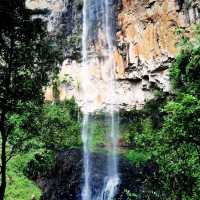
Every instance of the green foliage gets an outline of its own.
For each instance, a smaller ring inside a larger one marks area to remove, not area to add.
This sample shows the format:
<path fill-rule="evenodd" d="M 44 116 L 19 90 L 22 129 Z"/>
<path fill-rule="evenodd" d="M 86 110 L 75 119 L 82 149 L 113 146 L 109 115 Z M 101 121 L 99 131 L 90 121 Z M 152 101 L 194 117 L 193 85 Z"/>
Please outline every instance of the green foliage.
<path fill-rule="evenodd" d="M 34 127 L 38 127 L 36 120 L 31 123 L 32 116 L 31 109 L 29 113 L 28 108 L 39 107 L 43 102 L 43 88 L 48 85 L 48 84 L 59 70 L 58 66 L 63 59 L 62 52 L 54 45 L 55 43 L 46 31 L 45 23 L 40 19 L 32 20 L 32 11 L 26 8 L 25 0 L 2 0 L 0 3 L 0 16 L 2 20 L 0 22 L 0 129 L 2 146 L 1 144 L 1 160 L 0 197 L 3 200 L 6 186 L 6 171 L 7 163 L 14 154 L 21 149 L 23 143 L 30 139 L 35 134 Z M 10 150 L 6 148 L 8 141 L 10 144 Z"/>
<path fill-rule="evenodd" d="M 30 153 L 23 154 L 19 154 L 13 158 L 12 159 L 8 164 L 8 170 L 7 183 L 7 187 L 6 191 L 5 200 L 16 200 L 20 199 L 21 200 L 26 200 L 31 199 L 34 195 L 37 200 L 39 200 L 41 193 L 41 192 L 39 188 L 23 174 L 23 170 L 28 162 L 33 158 L 35 152 L 28 152 Z"/>
<path fill-rule="evenodd" d="M 153 129 L 152 125 L 152 121 L 148 118 L 145 118 L 143 122 L 142 131 L 141 133 L 137 133 L 135 136 L 136 144 L 137 144 L 137 148 L 150 154 L 151 155 L 156 152 L 153 151 L 153 146 L 154 148 L 156 137 L 155 139 L 157 132 Z"/>
<path fill-rule="evenodd" d="M 199 78 L 200 72 L 200 39 L 199 25 L 196 32 L 197 34 L 196 40 L 192 41 L 187 41 L 185 45 L 177 57 L 171 68 L 171 78 L 176 95 L 173 101 L 168 101 L 163 111 L 166 113 L 162 131 L 161 129 L 156 148 L 158 151 L 158 155 L 157 159 L 160 165 L 161 172 L 163 173 L 166 181 L 163 185 L 172 193 L 173 198 L 190 199 L 200 199 L 200 193 L 199 188 L 200 184 L 200 159 L 199 161 L 200 153 L 200 139 L 199 135 L 200 131 L 200 92 L 199 94 L 200 84 Z"/>
<path fill-rule="evenodd" d="M 24 168 L 22 168 L 25 176 L 32 180 L 36 180 L 38 177 L 42 176 L 46 176 L 47 174 L 52 168 L 55 164 L 55 154 L 54 152 L 45 150 L 45 151 L 37 153 L 35 153 L 34 157 L 27 163 L 26 164 Z"/>
<path fill-rule="evenodd" d="M 81 145 L 80 134 L 80 125 L 77 119 L 77 105 L 73 99 L 64 102 L 56 103 L 48 103 L 41 107 L 35 107 L 34 104 L 28 103 L 27 105 L 20 109 L 21 113 L 10 115 L 9 122 L 13 127 L 13 132 L 10 136 L 7 150 L 12 149 L 15 153 L 8 164 L 8 176 L 7 174 L 8 186 L 6 192 L 6 200 L 13 200 L 17 199 L 24 200 L 30 199 L 34 195 L 39 200 L 40 195 L 40 191 L 27 177 L 33 180 L 38 176 L 47 174 L 46 173 L 51 169 L 54 164 L 56 152 L 65 148 L 77 147 Z"/>
<path fill-rule="evenodd" d="M 125 192 L 127 195 L 128 199 L 126 200 L 136 200 L 138 195 L 134 193 L 132 193 L 128 190 L 125 190 Z"/>
<path fill-rule="evenodd" d="M 60 91 L 59 90 L 60 82 L 58 77 L 55 77 L 52 82 L 52 88 L 53 96 L 53 100 L 56 102 L 58 102 L 60 97 Z"/>
<path fill-rule="evenodd" d="M 125 155 L 127 159 L 131 161 L 131 162 L 137 166 L 138 166 L 143 163 L 150 159 L 151 158 L 149 154 L 147 153 L 149 152 L 138 150 L 128 150 Z"/>
<path fill-rule="evenodd" d="M 190 199 L 199 199 L 190 196 L 194 196 L 199 193 L 199 189 L 200 165 L 199 155 L 200 145 L 200 138 L 198 133 L 200 132 L 200 101 L 196 98 L 188 94 L 182 94 L 181 97 L 177 97 L 178 100 L 169 102 L 165 107 L 165 111 L 167 114 L 165 118 L 163 129 L 161 130 L 158 142 L 156 148 L 158 152 L 157 160 L 160 165 L 160 170 L 165 176 L 167 180 L 165 186 L 176 196 L 186 199 L 190 197 Z"/>
<path fill-rule="evenodd" d="M 200 76 L 200 35 L 199 27 L 198 25 L 196 33 L 197 35 L 196 40 L 192 42 L 188 40 L 181 46 L 181 50 L 171 68 L 170 67 L 170 72 L 173 88 L 178 92 L 183 92 L 188 93 L 194 95 L 200 95 L 199 91 L 200 87 L 199 74 Z"/>
<path fill-rule="evenodd" d="M 159 91 L 155 91 L 155 95 L 154 99 L 148 101 L 145 105 L 143 110 L 144 114 L 144 118 L 149 118 L 149 120 L 151 120 L 153 130 L 154 129 L 158 129 L 162 128 L 163 121 L 164 115 L 164 113 L 162 109 L 168 100 L 172 98 L 173 97 L 168 94 L 158 90 Z"/>
<path fill-rule="evenodd" d="M 135 110 L 132 110 L 128 111 L 121 111 L 120 114 L 120 131 L 121 139 L 129 144 L 134 140 L 135 136 L 137 133 L 141 133 L 142 129 L 142 120 L 144 116 L 144 112 L 142 111 Z"/>
<path fill-rule="evenodd" d="M 93 120 L 91 124 L 90 125 L 90 130 L 92 134 L 92 141 L 91 148 L 94 150 L 98 149 L 98 147 L 106 145 L 105 142 L 106 140 L 106 136 L 107 130 L 105 122 L 101 119 L 97 119 L 99 120 Z"/>
<path fill-rule="evenodd" d="M 139 198 L 146 199 L 158 200 L 162 199 L 167 200 L 200 200 L 200 135 L 199 137 L 200 129 L 200 71 L 200 29 L 197 25 L 196 39 L 191 40 L 184 36 L 181 38 L 181 42 L 179 46 L 181 49 L 170 69 L 170 75 L 172 84 L 174 91 L 174 95 L 168 95 L 161 93 L 154 99 L 148 102 L 144 108 L 136 121 L 132 121 L 128 128 L 129 138 L 133 139 L 136 147 L 131 151 L 127 152 L 127 157 L 138 165 L 153 159 L 158 165 L 159 171 L 151 177 L 147 176 L 144 183 L 144 192 L 139 194 Z M 177 30 L 178 34 L 182 34 L 182 30 Z M 136 128 L 138 121 L 140 129 Z M 132 117 L 136 115 L 134 113 L 130 113 Z"/>
<path fill-rule="evenodd" d="M 76 121 L 76 122 L 79 121 L 79 117 L 81 117 L 81 112 L 79 107 L 75 101 L 75 100 L 73 97 L 69 100 L 64 101 L 64 105 L 67 109 L 70 116 L 71 120 Z"/>
<path fill-rule="evenodd" d="M 63 149 L 63 148 L 80 146 L 81 142 L 80 135 L 80 124 L 73 118 L 76 118 L 75 113 L 76 115 L 75 104 L 73 99 L 72 101 L 68 101 L 61 103 L 46 104 L 44 107 L 43 116 L 41 120 L 40 139 L 40 141 L 44 143 L 46 148 L 49 149 L 56 151 Z"/>
<path fill-rule="evenodd" d="M 35 145 L 32 138 L 36 139 L 39 135 L 40 127 L 40 123 L 42 110 L 41 106 L 37 106 L 33 103 L 31 102 L 27 102 L 25 103 L 18 103 L 16 110 L 19 110 L 18 113 L 15 113 L 8 115 L 8 122 L 10 127 L 12 128 L 11 133 L 8 137 L 8 143 L 12 149 L 10 153 L 12 154 L 26 151 L 31 147 Z"/>

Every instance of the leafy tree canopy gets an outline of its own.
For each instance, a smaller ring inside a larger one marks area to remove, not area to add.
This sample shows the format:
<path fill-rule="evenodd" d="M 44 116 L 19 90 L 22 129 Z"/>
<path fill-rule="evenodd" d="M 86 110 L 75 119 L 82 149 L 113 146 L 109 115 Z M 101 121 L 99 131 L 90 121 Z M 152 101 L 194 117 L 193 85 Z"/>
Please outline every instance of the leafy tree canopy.
<path fill-rule="evenodd" d="M 30 133 L 34 134 L 34 126 L 31 126 L 30 121 L 23 128 L 27 130 L 23 132 L 14 129 L 15 125 L 19 127 L 26 121 L 31 119 L 31 113 L 35 108 L 34 112 L 38 112 L 36 107 L 33 109 L 34 106 L 39 107 L 43 102 L 43 89 L 55 75 L 59 69 L 58 67 L 62 59 L 62 52 L 56 47 L 55 43 L 48 35 L 45 24 L 41 19 L 31 20 L 33 12 L 25 7 L 25 0 L 0 0 L 0 18 L 2 19 L 0 22 L 0 121 L 1 143 L 1 172 L 0 199 L 3 200 L 6 184 L 6 164 L 13 152 L 15 150 L 20 147 L 20 145 L 26 137 L 30 138 Z M 13 146 L 10 151 L 6 151 L 7 141 Z M 20 116 L 24 113 L 22 117 Z"/>

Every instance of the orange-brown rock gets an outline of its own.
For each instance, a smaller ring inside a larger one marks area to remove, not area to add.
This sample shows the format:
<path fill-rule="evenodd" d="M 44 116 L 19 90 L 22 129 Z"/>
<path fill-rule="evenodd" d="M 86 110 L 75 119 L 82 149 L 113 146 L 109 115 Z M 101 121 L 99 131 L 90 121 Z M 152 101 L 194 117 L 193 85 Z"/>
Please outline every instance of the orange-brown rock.
<path fill-rule="evenodd" d="M 167 58 L 174 58 L 177 52 L 176 45 L 178 40 L 175 34 L 176 27 L 188 27 L 192 23 L 197 21 L 198 17 L 194 18 L 195 13 L 195 6 L 192 14 L 189 9 L 185 10 L 184 5 L 179 4 L 177 0 L 122 0 L 122 7 L 120 12 L 118 16 L 118 22 L 120 30 L 117 34 L 119 44 L 125 43 L 128 47 L 125 60 L 129 62 L 124 62 L 124 71 L 129 67 L 127 66 L 133 65 L 137 67 L 139 62 L 147 64 L 149 69 L 155 70 L 157 68 L 161 69 L 164 61 L 165 64 Z M 126 74 L 124 73 L 124 78 L 126 78 Z M 166 66 L 163 68 L 166 69 Z"/>
<path fill-rule="evenodd" d="M 166 92 L 170 91 L 169 73 L 168 69 L 178 50 L 175 45 L 179 42 L 179 37 L 176 36 L 175 32 L 178 27 L 180 27 L 188 30 L 187 34 L 191 36 L 191 25 L 196 23 L 200 17 L 198 12 L 199 6 L 199 1 L 193 1 L 192 4 L 188 5 L 182 1 L 172 0 L 122 0 L 122 4 L 118 16 L 118 22 L 119 30 L 116 34 L 118 44 L 117 47 L 114 58 L 116 63 L 116 69 L 117 77 L 119 80 L 119 95 L 123 103 L 127 104 L 127 108 L 134 105 L 139 109 L 149 99 L 153 98 L 153 91 L 155 86 Z"/>
<path fill-rule="evenodd" d="M 119 53 L 118 50 L 115 50 L 114 54 L 114 58 L 116 66 L 117 79 L 118 78 L 123 78 L 124 72 L 124 62 L 122 57 Z"/>
<path fill-rule="evenodd" d="M 188 30 L 187 35 L 191 36 L 191 25 L 195 23 L 200 19 L 199 10 L 200 4 L 198 0 L 193 0 L 188 6 L 184 1 L 174 0 L 121 0 L 121 4 L 118 10 L 119 12 L 116 18 L 118 26 L 116 36 L 116 40 L 113 55 L 115 70 L 116 80 L 115 84 L 118 104 L 120 108 L 126 109 L 130 109 L 134 107 L 139 109 L 150 99 L 154 97 L 153 92 L 154 88 L 159 88 L 166 92 L 170 92 L 169 74 L 168 69 L 178 50 L 176 46 L 179 40 L 175 33 L 177 26 Z M 87 90 L 89 94 L 88 102 L 91 102 L 91 110 L 95 110 L 106 106 L 107 96 L 110 95 L 110 90 L 108 89 L 110 77 L 109 69 L 111 65 L 107 55 L 105 37 L 105 31 L 98 28 L 97 39 L 90 46 L 90 56 L 94 57 L 91 59 L 89 68 L 87 72 L 80 65 L 79 61 L 65 60 L 60 74 L 61 81 L 65 75 L 71 77 L 72 81 L 66 84 L 62 84 L 59 89 L 60 91 L 60 100 L 74 96 L 79 105 L 82 106 L 84 95 L 83 90 Z M 48 0 L 26 0 L 34 8 L 41 4 L 39 7 L 44 8 L 48 8 L 57 13 L 63 6 L 63 0 L 52 0 L 50 4 Z M 53 99 L 52 88 L 47 88 L 45 96 L 47 100 Z"/>

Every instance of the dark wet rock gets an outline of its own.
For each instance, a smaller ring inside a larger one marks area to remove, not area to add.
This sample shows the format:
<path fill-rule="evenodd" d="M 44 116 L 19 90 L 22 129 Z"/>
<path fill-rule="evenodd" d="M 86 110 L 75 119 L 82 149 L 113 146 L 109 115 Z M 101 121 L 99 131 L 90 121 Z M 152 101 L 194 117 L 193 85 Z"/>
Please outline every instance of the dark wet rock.
<path fill-rule="evenodd" d="M 57 156 L 55 166 L 54 168 L 48 171 L 43 175 L 33 172 L 29 170 L 28 176 L 37 183 L 42 190 L 42 195 L 41 200 L 81 200 L 81 190 L 83 183 L 83 155 L 81 150 L 75 149 L 70 150 L 62 151 Z M 140 169 L 136 168 L 128 161 L 120 156 L 119 161 L 119 173 L 121 181 L 118 187 L 118 191 L 116 199 L 124 200 L 128 199 L 125 190 L 128 190 L 133 193 L 140 193 L 143 189 L 144 176 L 149 175 L 153 175 L 156 169 L 152 161 L 149 166 L 145 166 Z M 99 194 L 103 186 L 104 182 L 104 178 L 107 174 L 107 170 L 106 165 L 108 158 L 105 153 L 92 153 L 91 156 L 92 163 L 91 164 L 91 175 L 92 179 L 91 181 L 92 193 Z"/>

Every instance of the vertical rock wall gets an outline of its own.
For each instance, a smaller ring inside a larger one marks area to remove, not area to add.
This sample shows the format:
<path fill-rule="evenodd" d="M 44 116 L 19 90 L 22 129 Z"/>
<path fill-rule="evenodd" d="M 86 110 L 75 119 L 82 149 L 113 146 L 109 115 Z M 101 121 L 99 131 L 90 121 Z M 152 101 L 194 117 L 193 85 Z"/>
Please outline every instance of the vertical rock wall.
<path fill-rule="evenodd" d="M 124 109 L 130 109 L 135 107 L 139 109 L 150 99 L 154 97 L 153 92 L 155 88 L 159 88 L 166 92 L 170 92 L 169 73 L 169 67 L 177 52 L 176 44 L 179 42 L 175 34 L 176 27 L 181 27 L 190 31 L 192 25 L 198 22 L 200 16 L 199 1 L 197 0 L 189 1 L 191 0 L 121 0 L 121 2 L 113 1 L 116 7 L 117 17 L 115 18 L 117 26 L 114 56 L 116 67 L 117 90 L 119 106 Z M 65 39 L 70 41 L 66 45 L 68 59 L 63 64 L 60 76 L 61 80 L 67 73 L 68 81 L 60 86 L 60 96 L 61 100 L 74 96 L 78 103 L 82 106 L 82 81 L 83 83 L 80 61 L 73 55 L 80 54 L 80 41 L 74 44 L 69 39 L 79 35 L 80 38 L 81 28 L 81 0 L 60 0 L 60 6 L 57 5 L 58 1 L 53 0 L 49 1 L 45 0 L 28 0 L 32 8 L 36 8 L 36 6 L 43 8 L 47 7 L 56 12 L 61 8 L 61 13 L 65 13 L 63 26 L 68 30 Z M 93 90 L 90 91 L 95 101 L 93 110 L 106 108 L 105 99 L 106 71 L 106 65 L 102 65 L 99 54 L 94 62 L 94 65 L 91 70 L 91 77 L 93 77 Z M 52 100 L 52 91 L 49 87 L 46 92 L 46 100 Z M 95 41 L 93 48 L 98 49 L 101 53 L 101 41 Z M 74 13 L 69 11 L 74 9 Z M 103 37 L 103 32 L 100 36 Z"/>
<path fill-rule="evenodd" d="M 189 30 L 192 24 L 196 23 L 199 19 L 199 7 L 198 2 L 193 0 L 191 4 L 186 1 L 176 0 L 122 0 L 122 5 L 118 17 L 119 30 L 117 33 L 117 50 L 116 54 L 117 70 L 119 82 L 119 88 L 121 92 L 121 96 L 128 107 L 135 104 L 137 108 L 144 105 L 145 101 L 153 97 L 153 90 L 156 88 L 160 88 L 166 92 L 170 92 L 169 74 L 168 69 L 177 52 L 176 45 L 179 41 L 175 34 L 176 27 L 184 28 Z M 130 94 L 130 99 L 127 98 L 127 94 Z"/>

